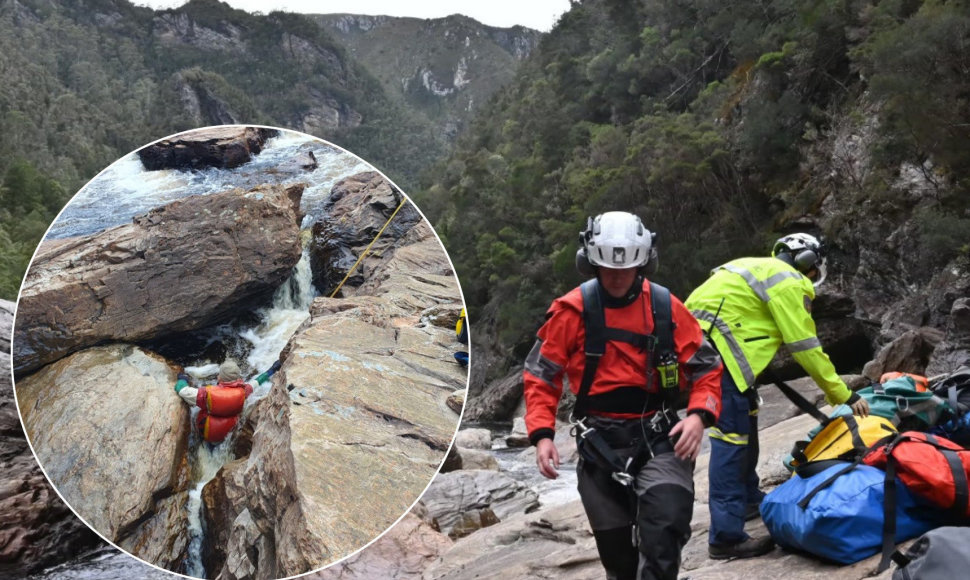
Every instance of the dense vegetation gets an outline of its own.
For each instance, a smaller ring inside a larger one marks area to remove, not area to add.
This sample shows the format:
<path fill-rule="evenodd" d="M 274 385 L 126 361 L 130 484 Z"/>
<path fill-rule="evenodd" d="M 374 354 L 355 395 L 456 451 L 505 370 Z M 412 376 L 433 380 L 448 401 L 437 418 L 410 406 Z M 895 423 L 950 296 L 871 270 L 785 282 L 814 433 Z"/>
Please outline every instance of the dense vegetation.
<path fill-rule="evenodd" d="M 374 163 L 406 188 L 415 183 L 420 170 L 442 155 L 444 142 L 421 115 L 410 112 L 384 94 L 378 82 L 358 65 L 315 22 L 294 14 L 251 15 L 214 0 L 195 0 L 178 9 L 159 13 L 133 6 L 123 0 L 88 0 L 65 2 L 20 0 L 0 3 L 0 175 L 0 297 L 14 299 L 27 263 L 44 230 L 71 194 L 102 169 L 121 156 L 150 141 L 191 127 L 229 122 L 270 124 L 304 130 L 338 143 Z M 334 109 L 363 121 L 330 128 L 315 121 Z M 186 93 L 197 95 L 198 111 L 186 104 Z"/>
<path fill-rule="evenodd" d="M 869 214 L 887 220 L 912 218 L 920 225 L 911 250 L 941 265 L 970 249 L 969 179 L 970 115 L 967 87 L 970 58 L 970 5 L 962 1 L 774 0 L 668 0 L 632 3 L 619 0 L 577 1 L 522 68 L 515 84 L 495 97 L 451 157 L 441 163 L 418 197 L 419 205 L 432 216 L 455 264 L 483 346 L 495 343 L 497 352 L 524 353 L 550 299 L 579 282 L 572 266 L 577 237 L 588 215 L 615 209 L 637 212 L 660 235 L 661 269 L 657 279 L 683 297 L 717 264 L 742 254 L 764 254 L 776 236 L 790 229 L 820 229 L 838 248 L 843 225 Z M 932 191 L 916 196 L 898 183 L 913 172 Z M 846 240 L 840 251 L 858 252 Z M 823 200 L 838 211 L 824 213 Z M 505 369 L 490 368 L 491 377 Z"/>

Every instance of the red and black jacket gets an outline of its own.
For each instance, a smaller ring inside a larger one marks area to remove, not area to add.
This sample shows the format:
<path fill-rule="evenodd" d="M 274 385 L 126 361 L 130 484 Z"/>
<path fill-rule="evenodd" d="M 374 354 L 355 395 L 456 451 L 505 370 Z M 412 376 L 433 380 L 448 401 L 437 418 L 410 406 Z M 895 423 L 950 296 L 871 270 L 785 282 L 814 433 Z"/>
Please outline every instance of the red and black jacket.
<path fill-rule="evenodd" d="M 579 287 L 555 300 L 547 312 L 547 321 L 538 332 L 538 340 L 525 361 L 524 392 L 527 410 L 525 420 L 530 439 L 535 444 L 542 438 L 554 436 L 556 411 L 562 392 L 564 373 L 574 395 L 579 390 L 586 361 L 582 295 Z M 634 418 L 649 415 L 659 409 L 662 398 L 658 396 L 659 384 L 648 350 L 626 342 L 608 341 L 589 392 L 588 414 L 624 418 Z M 696 320 L 676 297 L 671 296 L 671 311 L 674 327 L 674 344 L 679 364 L 681 391 L 689 390 L 688 413 L 702 413 L 705 425 L 713 424 L 720 414 L 720 386 L 722 363 L 714 348 L 706 341 Z M 606 326 L 643 334 L 654 333 L 649 282 L 644 280 L 632 299 L 604 303 Z"/>

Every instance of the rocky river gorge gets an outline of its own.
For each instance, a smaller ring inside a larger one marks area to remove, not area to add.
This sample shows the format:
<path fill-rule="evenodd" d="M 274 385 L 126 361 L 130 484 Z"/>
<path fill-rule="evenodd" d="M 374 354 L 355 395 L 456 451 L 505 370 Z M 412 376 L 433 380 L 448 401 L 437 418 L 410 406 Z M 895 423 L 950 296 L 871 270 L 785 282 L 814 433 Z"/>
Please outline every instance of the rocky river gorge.
<path fill-rule="evenodd" d="M 207 578 L 273 578 L 305 573 L 356 551 L 394 523 L 418 498 L 443 460 L 460 415 L 446 401 L 465 386 L 466 370 L 454 361 L 454 325 L 462 305 L 458 285 L 445 252 L 428 224 L 393 185 L 350 155 L 305 136 L 243 127 L 193 132 L 171 141 L 172 150 L 196 149 L 190 169 L 141 170 L 128 157 L 86 196 L 87 187 L 63 214 L 65 227 L 51 229 L 25 280 L 13 341 L 17 398 L 30 441 L 44 469 L 68 504 L 106 539 L 142 559 L 169 570 Z M 249 378 L 280 359 L 281 369 L 249 398 L 233 436 L 218 445 L 200 442 L 192 427 L 194 416 L 172 388 L 182 370 L 205 385 L 225 358 L 234 358 Z M 380 230 L 382 235 L 336 294 L 330 279 L 342 279 Z M 198 159 L 213 152 L 214 167 L 199 168 Z M 242 162 L 225 152 L 241 150 L 250 158 Z M 103 569 L 106 557 L 88 557 Z"/>

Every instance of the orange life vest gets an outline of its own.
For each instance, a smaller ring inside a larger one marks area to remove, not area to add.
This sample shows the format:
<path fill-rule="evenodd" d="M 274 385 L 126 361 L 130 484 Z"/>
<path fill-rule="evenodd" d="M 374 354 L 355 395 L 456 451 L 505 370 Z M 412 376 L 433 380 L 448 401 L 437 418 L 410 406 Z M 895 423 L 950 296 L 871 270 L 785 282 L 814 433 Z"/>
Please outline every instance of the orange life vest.
<path fill-rule="evenodd" d="M 246 398 L 252 391 L 252 386 L 241 379 L 233 382 L 207 386 L 199 389 L 197 396 L 196 403 L 200 410 L 197 420 L 199 431 L 205 441 L 212 443 L 218 443 L 224 440 L 237 423 L 239 415 L 243 410 Z"/>

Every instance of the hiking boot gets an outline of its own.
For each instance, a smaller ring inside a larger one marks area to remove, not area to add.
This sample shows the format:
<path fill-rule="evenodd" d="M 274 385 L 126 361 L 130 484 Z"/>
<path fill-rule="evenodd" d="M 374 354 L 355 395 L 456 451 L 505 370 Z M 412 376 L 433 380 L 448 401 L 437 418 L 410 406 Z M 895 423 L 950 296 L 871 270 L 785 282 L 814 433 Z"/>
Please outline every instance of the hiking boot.
<path fill-rule="evenodd" d="M 714 559 L 743 558 L 757 557 L 769 553 L 774 547 L 774 541 L 768 536 L 759 538 L 750 538 L 740 543 L 728 545 L 721 545 L 709 544 L 709 558 Z"/>
<path fill-rule="evenodd" d="M 752 504 L 748 504 L 746 509 L 745 516 L 745 521 L 749 521 L 761 517 L 760 510 L 760 503 L 754 503 Z"/>

